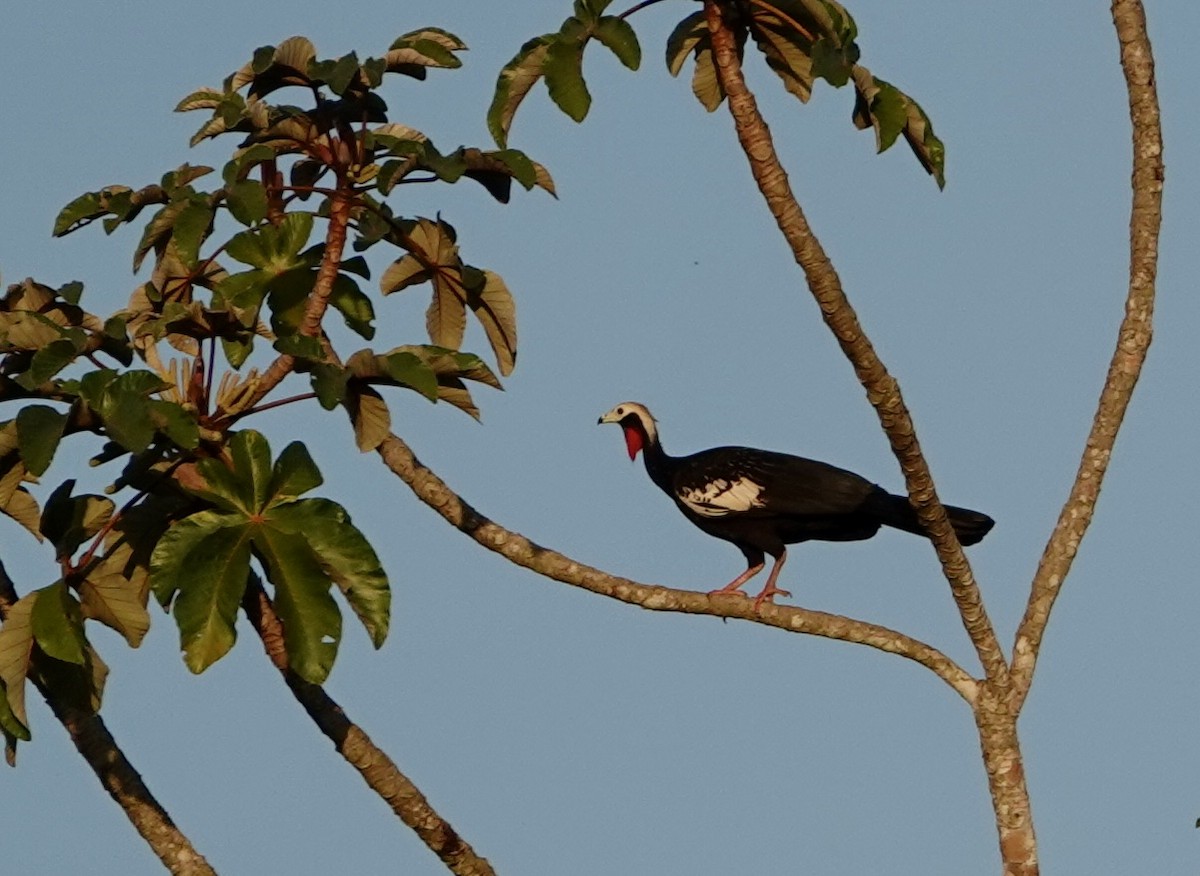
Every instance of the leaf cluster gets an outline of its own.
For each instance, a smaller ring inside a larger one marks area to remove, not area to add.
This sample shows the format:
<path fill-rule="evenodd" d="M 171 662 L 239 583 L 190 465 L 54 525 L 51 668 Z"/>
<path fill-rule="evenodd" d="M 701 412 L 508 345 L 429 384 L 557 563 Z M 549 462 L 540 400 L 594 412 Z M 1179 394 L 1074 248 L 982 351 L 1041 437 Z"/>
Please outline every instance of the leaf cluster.
<path fill-rule="evenodd" d="M 925 170 L 944 186 L 944 145 L 935 135 L 927 115 L 914 99 L 860 65 L 856 23 L 847 10 L 835 0 L 732 0 L 722 3 L 722 13 L 735 35 L 740 57 L 750 39 L 790 94 L 807 103 L 818 79 L 838 88 L 851 83 L 856 93 L 852 120 L 859 129 L 873 128 L 879 153 L 889 148 L 902 135 Z M 603 14 L 612 0 L 576 0 L 573 13 L 558 30 L 527 41 L 500 73 L 488 117 L 489 128 L 498 145 L 505 145 L 518 107 L 537 82 L 544 80 L 552 101 L 577 123 L 587 116 L 592 100 L 581 71 L 584 49 L 594 39 L 607 46 L 629 69 L 638 69 L 641 55 L 639 40 L 626 18 L 647 4 L 640 4 L 617 16 Z M 667 38 L 665 62 L 672 77 L 680 74 L 689 56 L 693 59 L 692 91 L 707 111 L 714 111 L 726 100 L 715 65 L 710 32 L 702 10 L 683 17 Z"/>
<path fill-rule="evenodd" d="M 177 111 L 208 113 L 191 143 L 233 136 L 230 158 L 221 169 L 185 163 L 141 188 L 114 184 L 79 196 L 60 211 L 52 232 L 61 237 L 97 223 L 110 235 L 125 225 L 140 226 L 131 267 L 144 275 L 123 307 L 104 319 L 84 309 L 80 282 L 54 288 L 29 280 L 10 286 L 0 300 L 0 401 L 17 409 L 0 423 L 0 510 L 54 550 L 58 580 L 19 599 L 0 630 L 0 726 L 10 747 L 30 736 L 23 694 L 30 675 L 75 691 L 81 708 L 98 708 L 107 670 L 86 636 L 89 620 L 110 627 L 136 648 L 148 631 L 150 594 L 175 617 L 185 663 L 199 673 L 225 654 L 236 640 L 236 617 L 248 588 L 264 582 L 282 620 L 289 664 L 302 679 L 320 683 L 332 668 L 343 629 L 333 590 L 340 592 L 378 648 L 388 635 L 391 590 L 377 556 L 340 504 L 306 496 L 322 479 L 304 444 L 291 442 L 274 461 L 265 437 L 233 425 L 270 407 L 314 399 L 326 410 L 346 409 L 360 450 L 376 448 L 392 429 L 384 391 L 400 388 L 480 417 L 469 383 L 498 388 L 517 362 L 515 298 L 498 273 L 465 262 L 451 223 L 396 212 L 407 184 L 471 180 L 500 202 L 508 202 L 513 185 L 555 193 L 547 170 L 515 148 L 438 150 L 428 135 L 392 119 L 380 88 L 395 78 L 423 81 L 431 69 L 455 69 L 466 46 L 449 31 L 425 27 L 397 38 L 380 57 L 319 58 L 311 41 L 299 36 L 259 49 L 218 88 L 201 88 L 181 100 Z M 331 308 L 349 331 L 370 341 L 386 295 L 419 287 L 431 293 L 422 339 L 380 352 L 368 348 L 340 356 L 323 318 Z M 62 480 L 39 505 L 39 487 L 67 438 L 94 441 L 93 466 L 119 464 L 103 494 L 75 494 L 76 478 Z M 495 358 L 495 370 L 463 347 L 468 312 L 478 322 Z M 293 373 L 309 380 L 311 393 L 266 402 L 276 385 Z M 369 258 L 390 249 L 375 293 Z M 258 349 L 273 358 L 265 370 L 248 366 Z"/>

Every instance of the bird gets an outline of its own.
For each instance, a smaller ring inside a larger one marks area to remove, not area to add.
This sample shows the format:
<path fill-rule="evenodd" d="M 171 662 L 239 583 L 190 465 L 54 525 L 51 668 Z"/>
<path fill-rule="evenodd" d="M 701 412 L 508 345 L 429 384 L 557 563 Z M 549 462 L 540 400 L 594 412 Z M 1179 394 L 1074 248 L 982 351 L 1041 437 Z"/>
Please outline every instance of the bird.
<path fill-rule="evenodd" d="M 826 463 L 784 453 L 739 446 L 717 447 L 679 458 L 667 455 L 661 444 L 656 420 L 645 405 L 635 402 L 622 402 L 600 417 L 598 424 L 620 424 L 631 461 L 641 452 L 649 477 L 693 524 L 709 535 L 735 544 L 746 558 L 747 569 L 723 587 L 710 591 L 710 595 L 736 593 L 764 568 L 766 554 L 774 560 L 765 588 L 755 597 L 754 608 L 791 594 L 776 585 L 787 556 L 786 545 L 813 540 L 852 541 L 872 538 L 883 525 L 928 537 L 907 497 L 892 494 L 858 474 Z M 949 521 L 963 546 L 978 543 L 992 528 L 995 520 L 981 512 L 945 505 Z"/>

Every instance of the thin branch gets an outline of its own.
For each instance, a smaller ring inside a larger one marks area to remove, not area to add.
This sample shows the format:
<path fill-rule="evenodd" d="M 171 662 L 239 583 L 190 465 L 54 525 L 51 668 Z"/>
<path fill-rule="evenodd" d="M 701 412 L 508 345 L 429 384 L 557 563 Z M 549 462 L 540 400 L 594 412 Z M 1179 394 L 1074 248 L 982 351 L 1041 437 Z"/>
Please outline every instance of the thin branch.
<path fill-rule="evenodd" d="M 121 808 L 133 826 L 171 873 L 177 876 L 215 876 L 215 871 L 197 851 L 155 798 L 117 744 L 99 715 L 81 710 L 69 704 L 54 690 L 47 687 L 37 671 L 29 675 L 66 731 L 77 749 L 95 773 L 104 789 Z M 18 597 L 13 583 L 0 562 L 0 618 L 4 618 Z"/>
<path fill-rule="evenodd" d="M 230 422 L 234 422 L 252 414 L 260 413 L 275 408 L 318 397 L 315 392 L 306 392 L 259 405 L 255 407 L 239 411 L 229 416 Z"/>
<path fill-rule="evenodd" d="M 823 612 L 768 603 L 755 610 L 752 600 L 734 594 L 717 596 L 644 584 L 609 574 L 534 543 L 518 533 L 507 530 L 477 511 L 417 459 L 408 445 L 397 435 L 389 435 L 377 449 L 386 466 L 410 487 L 417 496 L 455 527 L 482 545 L 514 563 L 550 578 L 650 610 L 677 612 L 757 622 L 783 630 L 860 644 L 905 657 L 931 670 L 971 704 L 976 699 L 978 683 L 959 666 L 936 648 L 883 626 Z"/>
<path fill-rule="evenodd" d="M 268 596 L 259 583 L 255 582 L 247 590 L 242 602 L 246 614 L 262 641 L 268 657 L 280 672 L 293 695 L 321 730 L 334 744 L 339 754 L 358 770 L 365 781 L 447 866 L 450 871 L 461 876 L 494 876 L 494 872 L 487 860 L 478 856 L 471 847 L 432 807 L 416 786 L 398 768 L 385 752 L 378 748 L 361 728 L 349 720 L 342 708 L 319 686 L 303 680 L 289 669 L 281 623 Z"/>
<path fill-rule="evenodd" d="M 1043 635 L 1052 608 L 1092 518 L 1115 440 L 1151 344 L 1164 173 L 1161 130 L 1152 51 L 1141 0 L 1113 0 L 1112 14 L 1120 45 L 1120 59 L 1128 90 L 1133 143 L 1132 204 L 1130 223 L 1130 278 L 1125 310 L 1116 345 L 1075 481 L 1035 573 L 1030 599 L 1015 639 L 1013 670 L 1018 709 L 1029 691 Z"/>
<path fill-rule="evenodd" d="M 937 495 L 931 473 L 919 445 L 912 420 L 897 383 L 879 359 L 844 292 L 838 274 L 809 225 L 787 181 L 787 176 L 775 152 L 768 128 L 742 76 L 734 36 L 722 18 L 720 2 L 704 0 L 719 80 L 726 94 L 739 139 L 749 161 L 752 174 L 804 274 L 824 318 L 863 385 L 900 464 L 911 502 L 934 546 L 967 631 L 989 681 L 1007 685 L 1008 667 L 970 567 Z"/>

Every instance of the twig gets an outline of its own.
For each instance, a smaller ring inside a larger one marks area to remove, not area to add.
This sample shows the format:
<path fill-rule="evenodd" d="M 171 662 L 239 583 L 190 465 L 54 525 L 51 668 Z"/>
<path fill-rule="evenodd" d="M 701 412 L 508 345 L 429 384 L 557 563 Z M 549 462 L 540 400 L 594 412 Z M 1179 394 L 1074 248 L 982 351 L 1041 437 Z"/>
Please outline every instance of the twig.
<path fill-rule="evenodd" d="M 1120 60 L 1127 84 L 1133 140 L 1132 205 L 1130 223 L 1130 277 L 1124 317 L 1076 478 L 1034 575 L 1029 603 L 1016 635 L 1013 665 L 1014 685 L 1018 709 L 1030 689 L 1042 638 L 1053 606 L 1092 517 L 1115 440 L 1151 344 L 1164 173 L 1161 130 L 1152 51 L 1141 0 L 1113 0 L 1112 14 L 1120 45 Z"/>

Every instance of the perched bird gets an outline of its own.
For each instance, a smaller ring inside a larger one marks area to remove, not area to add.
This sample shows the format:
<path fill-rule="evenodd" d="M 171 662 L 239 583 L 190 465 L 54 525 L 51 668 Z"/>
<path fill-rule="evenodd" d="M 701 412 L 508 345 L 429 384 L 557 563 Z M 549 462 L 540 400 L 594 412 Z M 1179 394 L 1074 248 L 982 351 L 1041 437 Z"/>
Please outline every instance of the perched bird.
<path fill-rule="evenodd" d="M 650 479 L 670 497 L 689 520 L 709 535 L 734 543 L 746 557 L 748 569 L 714 594 L 739 592 L 741 587 L 764 567 L 765 553 L 775 559 L 765 587 L 755 598 L 755 608 L 777 595 L 791 596 L 777 587 L 777 579 L 786 559 L 786 545 L 811 540 L 850 541 L 870 538 L 884 525 L 920 535 L 926 534 L 907 498 L 891 494 L 855 473 L 821 462 L 786 454 L 743 447 L 719 447 L 682 457 L 669 457 L 661 446 L 655 420 L 645 405 L 624 401 L 598 419 L 598 423 L 616 423 L 622 427 L 631 461 L 641 450 Z M 944 506 L 961 544 L 970 545 L 982 540 L 995 523 L 986 514 L 951 506 Z"/>

